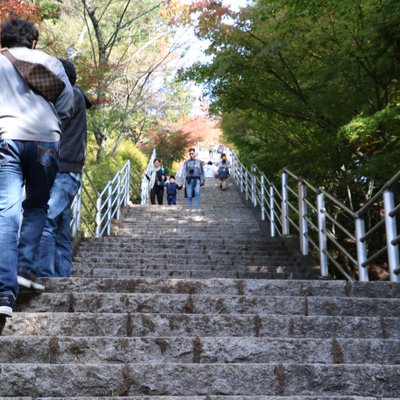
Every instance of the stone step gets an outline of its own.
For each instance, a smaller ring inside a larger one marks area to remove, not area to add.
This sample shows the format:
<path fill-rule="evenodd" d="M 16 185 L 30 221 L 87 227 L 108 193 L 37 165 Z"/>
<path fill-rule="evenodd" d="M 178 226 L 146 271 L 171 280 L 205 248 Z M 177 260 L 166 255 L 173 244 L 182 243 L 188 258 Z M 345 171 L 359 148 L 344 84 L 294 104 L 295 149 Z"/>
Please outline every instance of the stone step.
<path fill-rule="evenodd" d="M 87 267 L 80 265 L 72 270 L 72 276 L 89 276 L 97 278 L 119 278 L 124 277 L 128 279 L 130 278 L 151 277 L 157 279 L 176 278 L 187 279 L 191 278 L 202 279 L 216 278 L 243 279 L 300 279 L 315 278 L 315 273 L 311 272 L 309 275 L 303 272 L 296 272 L 297 267 L 276 266 L 270 268 L 276 268 L 275 272 L 268 272 L 258 273 L 254 272 L 238 271 L 236 267 L 231 270 L 207 270 L 187 269 L 183 270 L 177 269 L 167 269 L 163 270 L 157 269 L 152 270 L 125 268 L 115 268 L 115 269 L 96 267 Z"/>
<path fill-rule="evenodd" d="M 200 252 L 208 254 L 222 254 L 227 252 L 234 253 L 241 253 L 245 254 L 250 253 L 261 253 L 272 254 L 276 252 L 289 252 L 287 248 L 281 244 L 271 245 L 263 242 L 259 244 L 255 243 L 241 244 L 236 244 L 232 242 L 224 244 L 220 243 L 192 243 L 190 246 L 188 242 L 174 241 L 172 246 L 170 241 L 161 240 L 156 244 L 160 251 L 173 253 L 177 251 L 191 253 L 196 252 Z M 102 253 L 106 253 L 111 251 L 120 252 L 124 254 L 137 253 L 143 254 L 144 250 L 144 246 L 149 243 L 143 239 L 126 241 L 117 242 L 104 243 L 90 242 L 83 242 L 79 249 L 79 254 L 94 252 Z"/>
<path fill-rule="evenodd" d="M 285 248 L 281 247 L 274 249 L 260 247 L 259 249 L 254 249 L 246 248 L 240 249 L 234 247 L 217 249 L 213 248 L 208 249 L 203 247 L 197 247 L 201 252 L 201 256 L 209 258 L 216 257 L 224 259 L 228 256 L 256 257 L 259 256 L 280 256 L 284 255 L 292 258 L 296 258 L 293 254 L 289 254 Z M 111 257 L 120 257 L 122 254 L 124 257 L 139 256 L 143 257 L 143 249 L 136 246 L 132 242 L 132 246 L 120 248 L 117 249 L 110 246 L 106 248 L 100 246 L 96 249 L 88 247 L 80 249 L 79 254 L 74 258 L 78 259 L 97 256 L 99 258 L 104 256 Z M 193 255 L 194 249 L 190 249 L 184 246 L 175 247 L 174 245 L 167 248 L 158 248 L 158 251 L 153 253 L 152 256 L 158 256 L 166 258 L 173 256 L 177 254 L 182 255 Z"/>
<path fill-rule="evenodd" d="M 74 268 L 81 270 L 86 269 L 100 268 L 113 270 L 118 269 L 127 269 L 141 271 L 152 271 L 156 270 L 163 271 L 187 271 L 191 270 L 196 271 L 215 271 L 244 272 L 275 272 L 278 268 L 280 272 L 289 269 L 298 269 L 301 263 L 295 260 L 288 260 L 283 257 L 279 258 L 272 260 L 249 261 L 243 260 L 231 261 L 225 264 L 216 261 L 212 262 L 207 262 L 207 260 L 201 260 L 185 259 L 175 262 L 167 260 L 157 260 L 139 258 L 126 260 L 117 259 L 107 261 L 105 260 L 82 262 L 73 261 Z"/>
<path fill-rule="evenodd" d="M 296 281 L 280 280 L 248 280 L 226 279 L 161 279 L 157 280 L 150 278 L 129 279 L 119 278 L 98 278 L 76 277 L 74 278 L 61 278 L 43 279 L 47 292 L 55 293 L 70 292 L 94 292 L 107 293 L 111 292 L 128 293 L 169 293 L 215 295 L 225 294 L 223 295 L 288 296 L 320 296 L 353 298 L 351 297 L 372 298 L 400 298 L 400 285 L 393 282 L 357 282 L 321 280 L 300 280 Z"/>
<path fill-rule="evenodd" d="M 193 225 L 189 224 L 178 224 L 173 222 L 145 221 L 141 224 L 133 223 L 128 223 L 124 221 L 123 225 L 119 226 L 120 231 L 128 230 L 140 233 L 145 235 L 166 234 L 186 234 L 205 234 L 209 233 L 219 236 L 221 235 L 221 226 L 210 226 L 203 223 Z M 257 235 L 261 235 L 261 229 L 258 227 L 254 227 L 254 224 L 250 225 L 242 225 L 233 224 L 231 225 L 224 226 L 224 230 L 229 231 L 229 237 L 246 236 L 250 234 Z M 152 225 L 146 225 L 146 222 Z"/>
<path fill-rule="evenodd" d="M 115 313 L 54 313 L 50 312 L 36 313 L 16 313 L 7 321 L 3 332 L 4 336 L 14 335 L 61 336 L 114 336 L 118 337 L 199 336 L 237 336 L 293 338 L 312 338 L 316 339 L 331 338 L 351 338 L 355 336 L 359 339 L 367 338 L 374 339 L 400 339 L 400 318 L 382 317 L 310 316 L 295 315 L 291 316 L 282 315 L 244 314 L 167 314 L 159 313 L 155 314 Z"/>
<path fill-rule="evenodd" d="M 133 224 L 139 224 L 143 223 L 147 220 L 158 220 L 162 223 L 167 223 L 174 222 L 177 226 L 181 225 L 183 226 L 201 224 L 214 227 L 222 223 L 225 226 L 229 225 L 234 226 L 244 226 L 253 227 L 257 226 L 253 218 L 242 218 L 245 216 L 252 216 L 252 213 L 249 209 L 246 213 L 240 210 L 240 214 L 231 212 L 237 207 L 230 209 L 227 208 L 214 210 L 218 213 L 218 224 L 216 222 L 214 213 L 209 212 L 195 215 L 191 214 L 187 214 L 181 211 L 177 212 L 171 212 L 169 208 L 167 208 L 165 213 L 159 210 L 155 213 L 148 213 L 144 208 L 141 212 L 132 213 L 128 211 L 125 215 L 124 219 L 124 223 Z"/>
<path fill-rule="evenodd" d="M 400 299 L 338 298 L 313 296 L 309 297 L 261 296 L 230 296 L 223 294 L 215 295 L 180 294 L 110 293 L 62 293 L 43 293 L 39 295 L 21 296 L 15 310 L 22 311 L 27 309 L 31 312 L 60 312 L 119 313 L 123 312 L 140 313 L 157 313 L 212 314 L 256 314 L 281 315 L 332 316 L 399 317 Z"/>
<path fill-rule="evenodd" d="M 157 243 L 160 239 L 164 238 L 166 242 L 171 246 L 171 243 L 176 240 L 185 240 L 188 242 L 196 240 L 196 242 L 200 240 L 206 244 L 212 244 L 215 240 L 220 239 L 221 233 L 215 232 L 203 232 L 199 230 L 197 231 L 192 230 L 189 232 L 182 232 L 180 231 L 171 233 L 171 231 L 163 231 L 147 232 L 143 231 L 141 232 L 133 228 L 118 228 L 118 235 L 126 236 L 132 239 L 146 239 L 148 244 L 152 242 Z M 262 233 L 258 232 L 253 232 L 243 233 L 237 232 L 239 233 L 231 233 L 228 239 L 234 243 L 238 240 L 247 240 L 258 239 Z"/>
<path fill-rule="evenodd" d="M 128 212 L 123 220 L 125 224 L 143 225 L 144 227 L 146 221 L 151 221 L 156 220 L 162 224 L 169 225 L 172 221 L 175 226 L 184 228 L 187 226 L 204 226 L 215 227 L 221 224 L 225 227 L 227 226 L 236 227 L 246 227 L 253 228 L 258 225 L 255 224 L 253 218 L 245 219 L 244 216 L 251 216 L 251 212 L 245 213 L 240 212 L 240 215 L 232 216 L 232 210 L 227 211 L 225 212 L 226 216 L 218 209 L 219 216 L 217 225 L 216 220 L 210 215 L 205 214 L 196 216 L 190 215 L 186 215 L 181 212 L 174 214 L 168 211 L 168 213 L 161 213 L 161 212 L 149 214 L 144 212 L 132 214 Z"/>
<path fill-rule="evenodd" d="M 90 256 L 82 257 L 78 256 L 74 258 L 74 263 L 81 264 L 85 264 L 89 266 L 102 265 L 106 264 L 113 268 L 130 266 L 134 267 L 142 264 L 150 268 L 173 268 L 191 266 L 192 268 L 213 269 L 229 269 L 233 266 L 238 267 L 257 266 L 290 264 L 297 265 L 297 258 L 290 255 L 265 255 L 261 256 L 227 255 L 219 257 L 215 256 L 184 254 L 176 254 L 169 257 L 167 255 L 160 253 L 155 254 L 150 257 L 142 254 L 135 256 L 119 256 L 116 254 L 98 255 L 95 253 Z"/>
<path fill-rule="evenodd" d="M 318 396 L 322 392 L 333 396 L 348 395 L 385 397 L 396 397 L 400 392 L 400 365 L 388 365 L 286 364 L 279 363 L 263 364 L 163 364 L 156 363 L 140 364 L 117 364 L 82 365 L 58 364 L 0 364 L 2 382 L 0 389 L 0 396 L 64 396 L 67 392 L 69 396 L 111 396 L 116 393 L 123 396 L 136 395 L 183 395 L 187 396 L 196 395 L 255 395 Z M 20 385 L 21 377 L 29 377 Z"/>
<path fill-rule="evenodd" d="M 400 340 L 356 339 L 293 339 L 241 337 L 166 337 L 144 338 L 135 337 L 129 338 L 97 337 L 57 337 L 1 336 L 0 341 L 0 363 L 89 364 L 124 363 L 218 363 L 267 363 L 346 364 L 381 364 L 400 365 Z"/>
<path fill-rule="evenodd" d="M 125 218 L 122 225 L 126 227 L 145 230 L 146 226 L 150 231 L 154 232 L 159 229 L 163 230 L 190 231 L 194 230 L 209 231 L 215 232 L 222 228 L 221 227 L 220 223 L 217 224 L 214 219 L 206 219 L 197 221 L 193 220 L 190 221 L 182 219 L 178 216 L 171 218 L 169 218 L 164 215 L 161 215 L 157 218 L 154 217 L 150 219 L 144 218 L 140 221 L 132 220 L 128 218 Z M 233 229 L 232 233 L 249 231 L 250 232 L 260 232 L 262 228 L 251 220 L 244 222 L 232 221 L 223 224 L 224 229 Z"/>
<path fill-rule="evenodd" d="M 220 396 L 216 395 L 194 396 L 125 396 L 122 397 L 115 394 L 120 391 L 114 390 L 112 397 L 105 396 L 91 397 L 36 397 L 35 400 L 115 400 L 377 400 L 377 397 L 363 396 L 329 396 L 331 395 L 323 396 Z M 24 397 L 19 396 L 17 397 L 0 397 L 0 400 L 32 400 L 32 397 Z M 397 400 L 399 398 L 379 397 L 379 400 Z"/>
<path fill-rule="evenodd" d="M 194 246 L 194 248 L 206 246 L 211 243 L 215 244 L 218 248 L 225 245 L 234 247 L 243 246 L 250 247 L 259 245 L 267 248 L 271 245 L 279 243 L 282 247 L 283 240 L 267 240 L 260 236 L 253 239 L 243 238 L 232 241 L 231 238 L 221 237 L 213 238 L 212 243 L 208 237 L 200 237 L 194 242 L 186 237 L 174 237 L 174 246 Z M 83 246 L 87 243 L 91 245 L 112 246 L 116 245 L 117 246 L 124 247 L 132 243 L 132 238 L 129 236 L 122 236 L 111 236 L 100 238 L 95 238 L 85 239 L 81 242 Z M 161 246 L 171 247 L 171 238 L 162 236 L 158 240 L 157 244 Z M 141 238 L 135 239 L 134 243 L 138 245 L 141 244 L 148 246 L 149 244 L 148 238 Z"/>
<path fill-rule="evenodd" d="M 121 397 L 115 394 L 120 391 L 114 390 L 112 397 L 105 396 L 91 397 L 36 397 L 35 400 L 115 400 L 377 400 L 377 397 L 363 396 L 329 396 L 331 395 L 323 396 L 247 396 L 219 396 L 217 395 L 193 396 L 125 396 Z M 0 400 L 32 400 L 32 397 L 27 397 L 20 396 L 16 397 L 0 397 Z M 399 398 L 379 397 L 379 400 L 397 400 Z"/>

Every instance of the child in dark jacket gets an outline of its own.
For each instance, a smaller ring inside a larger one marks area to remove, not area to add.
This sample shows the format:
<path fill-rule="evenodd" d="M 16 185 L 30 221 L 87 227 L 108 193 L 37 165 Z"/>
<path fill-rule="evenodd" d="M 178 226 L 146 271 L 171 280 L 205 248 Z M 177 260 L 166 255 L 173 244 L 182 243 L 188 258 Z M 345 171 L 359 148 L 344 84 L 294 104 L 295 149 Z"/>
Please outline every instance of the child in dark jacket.
<path fill-rule="evenodd" d="M 167 201 L 168 205 L 176 205 L 176 202 L 177 190 L 181 190 L 183 186 L 182 185 L 178 185 L 175 181 L 175 176 L 171 175 L 169 178 L 169 181 L 164 183 L 164 186 L 167 187 Z"/>

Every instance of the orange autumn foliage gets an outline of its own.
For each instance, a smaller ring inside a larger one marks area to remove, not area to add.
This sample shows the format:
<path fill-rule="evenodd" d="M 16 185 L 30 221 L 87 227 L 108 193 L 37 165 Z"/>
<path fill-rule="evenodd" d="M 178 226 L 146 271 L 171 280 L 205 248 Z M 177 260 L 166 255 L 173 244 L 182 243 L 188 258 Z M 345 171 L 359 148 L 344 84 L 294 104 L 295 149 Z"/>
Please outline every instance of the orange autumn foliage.
<path fill-rule="evenodd" d="M 22 18 L 24 18 L 32 22 L 37 23 L 40 21 L 40 10 L 32 1 L 26 0 L 2 0 L 0 3 L 0 22 L 1 22 L 13 15 Z"/>

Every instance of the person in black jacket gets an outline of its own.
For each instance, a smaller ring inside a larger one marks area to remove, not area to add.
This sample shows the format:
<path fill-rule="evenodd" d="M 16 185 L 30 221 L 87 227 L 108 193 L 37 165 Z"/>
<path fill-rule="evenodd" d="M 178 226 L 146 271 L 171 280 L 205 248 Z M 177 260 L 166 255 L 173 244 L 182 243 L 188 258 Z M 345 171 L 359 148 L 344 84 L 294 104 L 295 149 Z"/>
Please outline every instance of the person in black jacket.
<path fill-rule="evenodd" d="M 157 201 L 159 205 L 163 204 L 164 187 L 164 183 L 166 180 L 166 174 L 165 170 L 161 165 L 161 161 L 159 158 L 155 158 L 153 162 L 153 168 L 150 174 L 150 176 L 146 174 L 146 178 L 149 180 L 150 196 L 150 200 L 152 205 L 156 204 L 155 200 L 157 196 Z"/>
<path fill-rule="evenodd" d="M 74 86 L 77 78 L 74 64 L 67 60 L 60 60 L 73 87 L 74 97 L 74 104 L 72 116 L 64 131 L 60 141 L 59 169 L 51 191 L 48 206 L 48 215 L 41 239 L 38 255 L 36 259 L 38 277 L 70 277 L 72 265 L 72 247 L 70 235 L 70 223 L 71 219 L 70 212 L 71 204 L 81 185 L 82 179 L 82 171 L 86 154 L 87 131 L 86 110 L 92 106 L 80 87 Z"/>

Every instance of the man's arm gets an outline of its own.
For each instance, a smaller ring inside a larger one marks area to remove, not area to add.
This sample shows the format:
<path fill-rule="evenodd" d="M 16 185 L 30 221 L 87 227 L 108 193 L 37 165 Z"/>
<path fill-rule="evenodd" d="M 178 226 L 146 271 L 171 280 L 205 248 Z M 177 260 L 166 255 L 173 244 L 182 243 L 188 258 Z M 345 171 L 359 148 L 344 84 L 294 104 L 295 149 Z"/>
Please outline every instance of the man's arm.
<path fill-rule="evenodd" d="M 54 103 L 55 108 L 60 120 L 61 120 L 62 128 L 64 128 L 68 122 L 73 112 L 74 100 L 74 95 L 72 87 L 66 74 L 61 62 L 55 58 L 51 57 L 53 58 L 51 68 L 52 72 L 56 74 L 65 84 L 65 87 Z"/>

